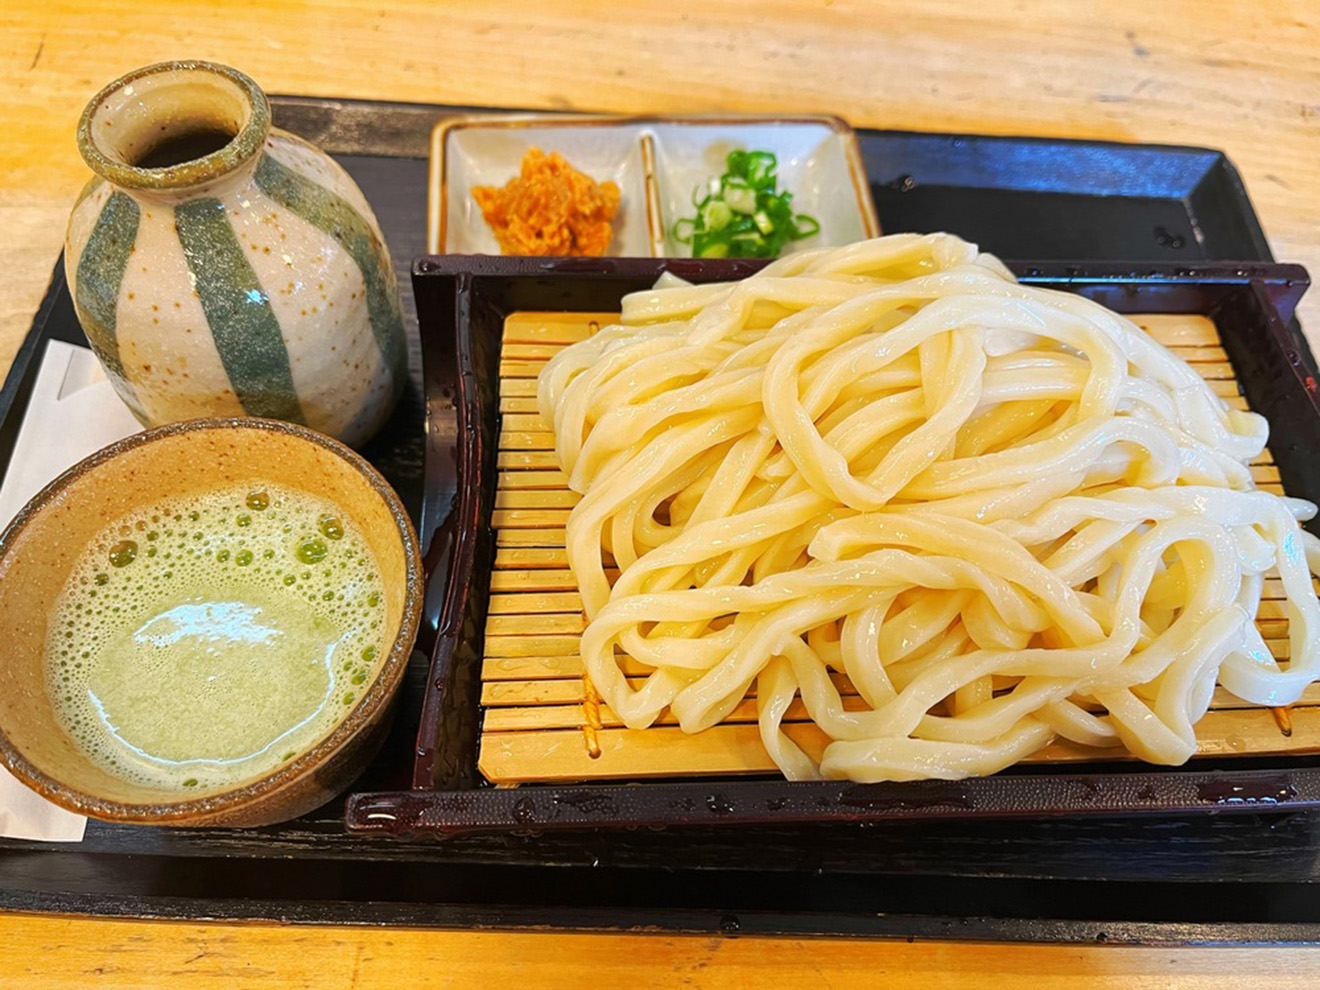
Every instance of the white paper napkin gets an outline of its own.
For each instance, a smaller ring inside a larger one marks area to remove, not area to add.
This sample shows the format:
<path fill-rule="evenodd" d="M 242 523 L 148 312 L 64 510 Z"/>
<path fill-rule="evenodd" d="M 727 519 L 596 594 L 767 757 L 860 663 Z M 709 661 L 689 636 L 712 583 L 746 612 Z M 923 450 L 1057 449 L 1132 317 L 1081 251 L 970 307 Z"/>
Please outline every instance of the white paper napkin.
<path fill-rule="evenodd" d="M 10 463 L 0 488 L 0 527 L 7 524 L 23 505 L 52 479 L 96 450 L 142 429 L 112 388 L 90 349 L 53 340 L 47 344 Z M 0 835 L 35 840 L 75 842 L 82 840 L 86 819 L 50 803 L 0 768 Z"/>

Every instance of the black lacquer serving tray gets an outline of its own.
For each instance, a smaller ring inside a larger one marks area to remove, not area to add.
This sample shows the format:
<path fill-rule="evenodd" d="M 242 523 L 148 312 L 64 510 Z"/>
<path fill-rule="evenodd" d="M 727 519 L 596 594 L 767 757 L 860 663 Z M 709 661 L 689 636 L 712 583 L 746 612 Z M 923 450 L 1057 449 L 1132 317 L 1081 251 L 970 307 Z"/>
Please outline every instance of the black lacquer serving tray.
<path fill-rule="evenodd" d="M 346 833 L 341 799 L 295 822 L 254 830 L 153 829 L 89 822 L 85 842 L 69 846 L 0 839 L 0 909 L 162 917 L 271 919 L 300 922 L 763 934 L 811 934 L 1069 941 L 1212 942 L 1320 941 L 1320 904 L 1311 892 L 1320 874 L 1320 815 L 1311 811 L 969 821 L 943 820 L 717 828 L 523 831 L 410 841 Z M 862 131 L 859 137 L 885 231 L 948 229 L 1006 257 L 1077 262 L 1270 261 L 1268 248 L 1237 174 L 1223 155 L 1209 150 L 1026 139 Z M 361 185 L 383 224 L 399 272 L 405 312 L 413 313 L 410 262 L 423 251 L 429 129 L 452 109 L 277 97 L 275 121 L 332 151 Z M 46 340 L 82 341 L 58 265 L 50 289 L 0 395 L 0 469 L 5 468 Z M 411 330 L 415 388 L 386 434 L 369 451 L 419 520 L 423 502 L 424 393 L 416 334 Z M 412 782 L 431 635 L 424 632 L 386 749 L 356 789 L 375 792 L 408 790 Z M 452 504 L 455 490 L 432 490 L 426 505 Z M 438 417 L 453 399 L 434 392 Z"/>

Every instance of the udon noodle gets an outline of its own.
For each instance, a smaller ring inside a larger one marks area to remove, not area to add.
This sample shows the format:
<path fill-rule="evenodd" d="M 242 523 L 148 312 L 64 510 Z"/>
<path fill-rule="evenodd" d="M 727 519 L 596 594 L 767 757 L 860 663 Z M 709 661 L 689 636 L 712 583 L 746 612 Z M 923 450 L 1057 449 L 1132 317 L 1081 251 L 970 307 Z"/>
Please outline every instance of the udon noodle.
<path fill-rule="evenodd" d="M 629 728 L 648 727 L 667 707 L 687 733 L 713 727 L 754 691 L 763 745 L 786 776 L 894 780 L 991 774 L 1061 738 L 1090 747 L 1119 747 L 1153 763 L 1180 764 L 1196 752 L 1195 724 L 1206 711 L 1217 682 L 1247 702 L 1278 707 L 1295 701 L 1318 674 L 1320 615 L 1311 575 L 1320 569 L 1320 542 L 1298 526 L 1317 512 L 1311 503 L 1255 490 L 1248 464 L 1267 443 L 1265 419 L 1228 408 L 1193 369 L 1130 321 L 1080 296 L 1020 285 L 998 261 L 950 235 L 900 235 L 782 258 L 743 282 L 692 286 L 674 279 L 625 299 L 622 322 L 560 352 L 540 375 L 538 400 L 571 488 L 582 494 L 567 523 L 567 551 L 589 622 L 580 646 L 585 670 L 604 701 Z M 1285 591 L 1291 660 L 1277 663 L 1254 623 L 1266 575 L 1277 574 Z M 831 741 L 818 763 L 783 732 L 784 714 L 795 697 Z M 859 697 L 840 697 L 843 674 Z"/>

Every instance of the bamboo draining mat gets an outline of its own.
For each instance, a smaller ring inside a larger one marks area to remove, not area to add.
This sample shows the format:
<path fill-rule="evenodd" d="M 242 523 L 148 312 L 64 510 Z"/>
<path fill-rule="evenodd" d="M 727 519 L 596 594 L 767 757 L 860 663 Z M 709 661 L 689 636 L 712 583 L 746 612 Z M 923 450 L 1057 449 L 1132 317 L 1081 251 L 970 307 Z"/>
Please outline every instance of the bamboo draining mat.
<path fill-rule="evenodd" d="M 744 700 L 723 723 L 695 736 L 682 733 L 667 712 L 650 730 L 627 730 L 585 684 L 577 645 L 584 626 L 581 601 L 565 557 L 564 526 L 578 495 L 568 490 L 553 451 L 553 436 L 536 410 L 536 378 L 548 357 L 616 318 L 616 314 L 528 313 L 509 315 L 504 330 L 499 399 L 502 422 L 498 454 L 498 486 L 492 522 L 497 546 L 483 653 L 482 704 L 485 710 L 478 765 L 484 775 L 495 784 L 775 772 L 759 740 L 754 699 Z M 1252 707 L 1218 688 L 1210 710 L 1197 727 L 1201 755 L 1258 755 L 1320 751 L 1320 685 L 1314 685 L 1289 713 Z M 1233 408 L 1247 409 L 1212 321 L 1200 316 L 1152 316 L 1133 319 L 1195 366 Z M 1278 579 L 1269 579 L 1257 621 L 1277 658 L 1287 660 L 1289 647 Z M 818 758 L 829 740 L 807 719 L 799 699 L 789 710 L 784 725 L 789 736 Z M 1059 742 L 1030 758 L 1033 762 L 1111 759 L 1118 755 Z M 1260 488 L 1281 493 L 1277 468 L 1268 450 L 1251 467 Z M 864 704 L 842 675 L 834 675 L 849 708 Z M 641 677 L 645 669 L 636 664 L 625 672 Z"/>

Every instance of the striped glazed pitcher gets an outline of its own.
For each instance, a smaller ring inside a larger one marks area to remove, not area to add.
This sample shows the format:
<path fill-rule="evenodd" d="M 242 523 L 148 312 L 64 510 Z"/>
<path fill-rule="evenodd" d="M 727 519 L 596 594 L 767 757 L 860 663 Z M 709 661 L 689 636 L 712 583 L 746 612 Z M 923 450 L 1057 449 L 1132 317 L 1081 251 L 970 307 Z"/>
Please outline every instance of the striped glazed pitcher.
<path fill-rule="evenodd" d="M 66 238 L 65 270 L 81 326 L 118 393 L 145 426 L 218 414 L 264 416 L 299 422 L 356 446 L 366 441 L 386 420 L 406 381 L 406 347 L 393 268 L 376 219 L 360 190 L 339 164 L 311 144 L 271 126 L 269 101 L 251 78 L 231 68 L 207 62 L 169 62 L 135 70 L 106 87 L 89 103 L 78 125 L 78 147 L 94 173 L 72 210 Z"/>

